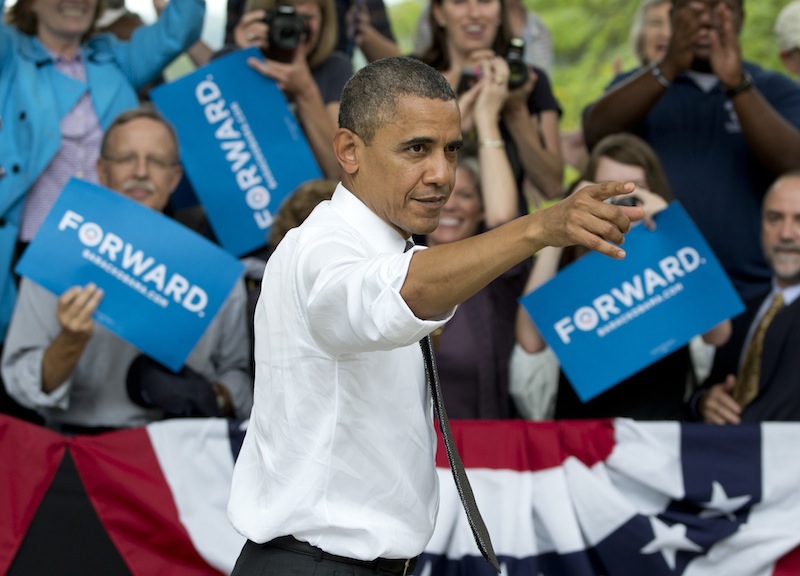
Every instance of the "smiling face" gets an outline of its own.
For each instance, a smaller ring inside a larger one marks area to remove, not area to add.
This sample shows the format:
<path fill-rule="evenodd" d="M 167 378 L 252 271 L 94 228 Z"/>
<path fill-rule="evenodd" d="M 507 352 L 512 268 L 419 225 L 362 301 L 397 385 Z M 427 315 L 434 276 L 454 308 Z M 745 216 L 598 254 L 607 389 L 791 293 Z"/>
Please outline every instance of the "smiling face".
<path fill-rule="evenodd" d="M 501 0 L 442 0 L 441 4 L 433 2 L 432 9 L 434 18 L 438 25 L 446 29 L 448 48 L 460 54 L 465 57 L 475 50 L 492 48 L 496 36 L 501 23 L 502 15 Z"/>
<path fill-rule="evenodd" d="M 177 161 L 177 150 L 172 135 L 163 123 L 151 118 L 141 117 L 129 121 L 113 128 L 106 138 L 106 145 L 97 165 L 98 177 L 101 184 L 126 196 L 156 211 L 162 211 L 180 180 L 183 171 Z"/>
<path fill-rule="evenodd" d="M 347 171 L 345 185 L 382 219 L 393 227 L 404 239 L 413 234 L 428 234 L 436 228 L 440 214 L 454 185 L 457 155 L 462 143 L 459 109 L 456 100 L 439 100 L 406 95 L 399 97 L 392 121 L 385 123 L 377 128 L 369 144 L 352 132 L 354 161 L 342 166 Z"/>
<path fill-rule="evenodd" d="M 472 236 L 477 233 L 484 216 L 481 196 L 478 185 L 472 172 L 463 165 L 457 168 L 453 191 L 442 211 L 437 228 L 427 237 L 429 246 L 461 240 Z"/>
<path fill-rule="evenodd" d="M 778 285 L 785 288 L 800 283 L 800 176 L 794 175 L 780 178 L 770 190 L 764 200 L 762 212 L 762 248 L 776 278 Z"/>
<path fill-rule="evenodd" d="M 37 17 L 37 35 L 42 43 L 48 48 L 60 51 L 67 46 L 77 48 L 82 38 L 91 28 L 95 19 L 98 0 L 33 0 L 31 10 Z"/>
<path fill-rule="evenodd" d="M 659 62 L 665 55 L 669 42 L 671 31 L 671 22 L 670 17 L 671 5 L 669 1 L 654 5 L 648 8 L 644 16 L 644 21 L 642 29 L 641 52 L 641 57 L 644 64 L 655 62 Z"/>

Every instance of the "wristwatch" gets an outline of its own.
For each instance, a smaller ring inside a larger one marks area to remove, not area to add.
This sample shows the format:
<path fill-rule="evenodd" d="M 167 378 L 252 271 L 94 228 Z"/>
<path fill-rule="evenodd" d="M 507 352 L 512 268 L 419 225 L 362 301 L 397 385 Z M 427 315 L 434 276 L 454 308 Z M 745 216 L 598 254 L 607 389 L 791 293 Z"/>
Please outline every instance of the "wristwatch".
<path fill-rule="evenodd" d="M 738 85 L 724 90 L 725 95 L 729 98 L 733 98 L 735 96 L 752 88 L 753 86 L 753 80 L 751 75 L 748 71 L 743 69 L 742 72 L 742 80 Z"/>
<path fill-rule="evenodd" d="M 657 62 L 651 65 L 650 70 L 651 73 L 655 78 L 665 89 L 670 87 L 671 83 L 664 75 L 659 66 Z"/>

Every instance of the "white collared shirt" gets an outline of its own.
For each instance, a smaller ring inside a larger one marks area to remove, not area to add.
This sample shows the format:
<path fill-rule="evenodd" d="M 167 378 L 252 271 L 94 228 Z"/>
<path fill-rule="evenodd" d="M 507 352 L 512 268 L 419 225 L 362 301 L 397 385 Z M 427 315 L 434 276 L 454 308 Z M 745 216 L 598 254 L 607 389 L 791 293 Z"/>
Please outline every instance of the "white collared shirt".
<path fill-rule="evenodd" d="M 289 232 L 268 262 L 255 315 L 256 361 L 255 403 L 245 440 L 235 467 L 228 513 L 234 528 L 258 544 L 288 534 L 332 553 L 368 561 L 378 557 L 407 558 L 421 554 L 432 534 L 438 507 L 438 485 L 434 461 L 436 444 L 430 395 L 424 372 L 419 340 L 453 316 L 426 321 L 416 318 L 400 295 L 413 252 L 404 253 L 405 240 L 339 183 L 331 201 L 320 204 L 300 227 Z"/>

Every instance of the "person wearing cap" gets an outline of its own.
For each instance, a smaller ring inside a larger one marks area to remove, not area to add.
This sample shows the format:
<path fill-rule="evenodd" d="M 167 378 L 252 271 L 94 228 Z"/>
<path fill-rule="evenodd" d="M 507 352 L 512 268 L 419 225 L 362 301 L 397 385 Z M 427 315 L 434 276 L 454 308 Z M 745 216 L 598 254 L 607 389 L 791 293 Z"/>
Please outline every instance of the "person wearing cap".
<path fill-rule="evenodd" d="M 774 25 L 774 31 L 778 44 L 780 57 L 786 69 L 795 77 L 800 77 L 800 0 L 795 0 L 786 5 L 779 13 Z"/>
<path fill-rule="evenodd" d="M 92 316 L 104 294 L 96 285 L 76 286 L 57 296 L 23 277 L 2 357 L 2 373 L 8 392 L 17 402 L 40 413 L 49 427 L 65 433 L 95 433 L 144 425 L 168 416 L 233 416 L 247 419 L 252 405 L 252 387 L 246 318 L 246 296 L 243 282 L 238 282 L 188 357 L 183 370 L 177 375 L 159 367 L 136 348 L 93 320 Z M 176 137 L 171 127 L 149 105 L 124 112 L 111 123 L 103 139 L 96 172 L 100 183 L 155 211 L 163 211 L 182 176 Z"/>

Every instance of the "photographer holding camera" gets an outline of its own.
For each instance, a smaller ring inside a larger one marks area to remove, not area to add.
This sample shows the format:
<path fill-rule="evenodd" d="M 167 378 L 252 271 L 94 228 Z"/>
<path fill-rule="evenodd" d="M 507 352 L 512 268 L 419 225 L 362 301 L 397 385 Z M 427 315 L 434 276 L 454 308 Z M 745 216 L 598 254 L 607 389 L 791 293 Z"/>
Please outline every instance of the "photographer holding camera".
<path fill-rule="evenodd" d="M 234 34 L 236 47 L 260 46 L 267 60 L 252 58 L 247 63 L 265 76 L 274 80 L 295 108 L 295 112 L 317 161 L 325 177 L 338 180 L 340 176 L 340 167 L 334 155 L 331 143 L 338 124 L 339 99 L 344 85 L 353 73 L 350 58 L 335 50 L 338 34 L 335 10 L 333 0 L 285 0 L 249 0 L 246 11 L 237 25 Z"/>
<path fill-rule="evenodd" d="M 438 69 L 454 88 L 461 87 L 464 91 L 458 95 L 462 118 L 462 132 L 468 143 L 471 139 L 481 148 L 505 148 L 514 170 L 517 186 L 521 190 L 524 176 L 548 198 L 556 198 L 562 192 L 563 164 L 560 148 L 559 120 L 561 111 L 545 72 L 537 68 L 518 67 L 522 62 L 519 40 L 513 38 L 507 19 L 505 0 L 432 0 L 429 17 L 432 34 L 430 46 L 420 54 L 421 60 Z M 481 92 L 492 84 L 508 86 L 500 112 L 498 125 L 499 137 L 476 133 L 476 108 L 481 105 Z M 522 78 L 522 85 L 509 84 L 510 73 L 509 66 Z M 521 197 L 520 210 L 525 213 L 526 202 Z M 479 75 L 484 81 L 477 82 Z"/>

